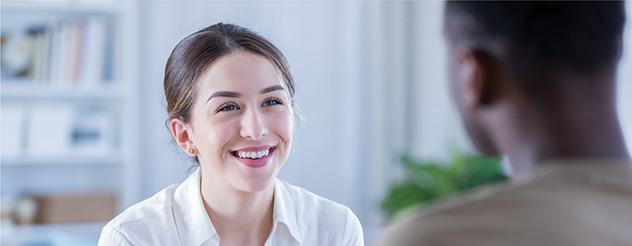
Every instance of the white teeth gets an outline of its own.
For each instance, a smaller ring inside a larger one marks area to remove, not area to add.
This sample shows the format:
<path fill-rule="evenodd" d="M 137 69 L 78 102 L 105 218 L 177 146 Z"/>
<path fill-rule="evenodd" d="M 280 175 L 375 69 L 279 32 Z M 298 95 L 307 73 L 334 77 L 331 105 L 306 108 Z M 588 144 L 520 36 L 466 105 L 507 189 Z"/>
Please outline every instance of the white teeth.
<path fill-rule="evenodd" d="M 237 154 L 238 157 L 242 158 L 259 159 L 266 156 L 270 153 L 269 149 L 265 149 L 267 150 L 264 150 L 256 152 L 246 152 L 238 151 Z"/>

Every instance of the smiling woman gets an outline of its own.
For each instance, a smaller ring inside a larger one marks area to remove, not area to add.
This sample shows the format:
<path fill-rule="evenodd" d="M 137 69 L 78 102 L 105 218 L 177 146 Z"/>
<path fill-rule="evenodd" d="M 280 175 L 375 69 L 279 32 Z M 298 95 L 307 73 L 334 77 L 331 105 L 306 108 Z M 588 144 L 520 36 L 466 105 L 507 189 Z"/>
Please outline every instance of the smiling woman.
<path fill-rule="evenodd" d="M 104 227 L 99 245 L 334 245 L 363 245 L 362 228 L 357 218 L 349 208 L 277 179 L 277 175 L 285 163 L 290 152 L 294 127 L 294 83 L 285 58 L 273 44 L 250 30 L 234 25 L 220 23 L 203 29 L 184 38 L 174 49 L 167 61 L 164 84 L 169 116 L 167 124 L 175 141 L 180 148 L 199 163 L 199 168 L 181 184 L 168 187 L 146 200 L 129 208 Z"/>
<path fill-rule="evenodd" d="M 181 148 L 187 151 L 189 155 L 197 157 L 200 163 L 210 163 L 200 167 L 208 180 L 202 179 L 202 187 L 225 187 L 221 190 L 236 188 L 241 191 L 254 192 L 271 192 L 270 183 L 275 177 L 287 158 L 292 141 L 292 133 L 293 123 L 291 99 L 287 84 L 272 63 L 265 57 L 246 50 L 235 50 L 212 63 L 198 81 L 196 88 L 197 96 L 193 101 L 189 121 L 184 118 L 172 118 L 169 125 L 174 138 Z M 265 151 L 269 153 L 265 156 L 260 155 Z"/>

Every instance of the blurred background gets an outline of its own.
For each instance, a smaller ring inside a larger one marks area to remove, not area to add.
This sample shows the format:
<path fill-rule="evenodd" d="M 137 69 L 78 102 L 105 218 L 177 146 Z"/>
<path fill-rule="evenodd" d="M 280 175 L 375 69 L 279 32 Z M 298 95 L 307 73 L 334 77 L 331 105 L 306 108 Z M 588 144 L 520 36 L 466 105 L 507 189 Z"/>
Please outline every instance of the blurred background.
<path fill-rule="evenodd" d="M 166 115 L 162 84 L 166 59 L 177 42 L 192 32 L 218 22 L 233 23 L 251 28 L 275 43 L 288 58 L 297 86 L 296 99 L 305 120 L 297 126 L 293 151 L 281 174 L 282 179 L 350 207 L 364 225 L 366 241 L 370 243 L 399 212 L 439 197 L 449 196 L 482 184 L 502 180 L 506 175 L 499 158 L 476 157 L 469 144 L 450 100 L 446 86 L 441 25 L 443 3 L 435 1 L 299 1 L 211 1 L 18 1 L 2 0 L 1 5 L 1 166 L 1 245 L 95 245 L 103 224 L 130 205 L 146 198 L 170 184 L 182 182 L 193 165 L 171 140 L 165 125 Z M 628 143 L 632 142 L 632 34 L 628 23 L 625 38 L 625 51 L 619 70 L 619 111 Z M 430 174 L 441 186 L 422 187 L 413 180 Z M 476 175 L 463 175 L 463 167 L 471 167 Z M 632 18 L 632 5 L 627 3 L 628 19 Z"/>

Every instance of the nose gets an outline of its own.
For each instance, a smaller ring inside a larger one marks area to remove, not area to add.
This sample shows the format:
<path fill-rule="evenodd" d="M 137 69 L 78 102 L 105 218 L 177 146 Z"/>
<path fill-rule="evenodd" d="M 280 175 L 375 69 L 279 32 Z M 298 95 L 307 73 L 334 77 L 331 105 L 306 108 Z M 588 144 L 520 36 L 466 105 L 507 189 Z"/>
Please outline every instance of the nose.
<path fill-rule="evenodd" d="M 248 138 L 252 140 L 258 140 L 267 134 L 267 128 L 264 123 L 260 114 L 257 110 L 247 110 L 244 114 L 241 120 L 241 126 L 240 135 L 244 138 Z"/>

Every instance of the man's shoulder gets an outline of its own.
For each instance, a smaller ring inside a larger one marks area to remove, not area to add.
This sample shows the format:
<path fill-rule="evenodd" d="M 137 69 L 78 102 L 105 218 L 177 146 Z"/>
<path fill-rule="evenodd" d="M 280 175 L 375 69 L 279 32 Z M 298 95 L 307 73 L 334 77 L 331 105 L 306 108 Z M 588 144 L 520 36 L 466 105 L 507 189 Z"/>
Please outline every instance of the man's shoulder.
<path fill-rule="evenodd" d="M 506 184 L 502 184 L 483 188 L 458 198 L 447 200 L 413 212 L 398 216 L 395 223 L 388 227 L 385 232 L 377 245 L 429 245 L 438 244 L 441 238 L 455 231 L 459 231 L 462 228 L 474 225 L 475 221 L 483 219 L 489 219 L 486 211 L 497 211 L 498 205 L 495 200 L 504 195 L 511 193 L 512 187 Z M 496 212 L 493 216 L 499 215 Z"/>
<path fill-rule="evenodd" d="M 518 241 L 532 242 L 544 239 L 572 245 L 578 240 L 584 243 L 591 241 L 580 236 L 565 237 L 570 234 L 577 235 L 578 231 L 592 231 L 594 240 L 600 236 L 612 239 L 619 238 L 611 229 L 612 225 L 619 227 L 632 227 L 632 195 L 632 186 L 629 178 L 631 173 L 625 173 L 626 168 L 587 170 L 575 168 L 556 168 L 542 169 L 536 174 L 512 179 L 511 183 L 490 186 L 456 199 L 447 201 L 406 216 L 387 229 L 380 245 L 463 245 L 470 241 L 481 242 L 473 245 L 514 245 Z M 599 226 L 594 221 L 608 221 L 609 226 Z"/>

